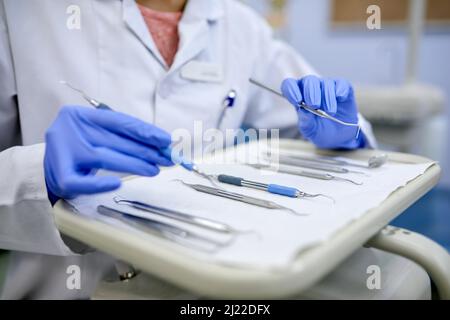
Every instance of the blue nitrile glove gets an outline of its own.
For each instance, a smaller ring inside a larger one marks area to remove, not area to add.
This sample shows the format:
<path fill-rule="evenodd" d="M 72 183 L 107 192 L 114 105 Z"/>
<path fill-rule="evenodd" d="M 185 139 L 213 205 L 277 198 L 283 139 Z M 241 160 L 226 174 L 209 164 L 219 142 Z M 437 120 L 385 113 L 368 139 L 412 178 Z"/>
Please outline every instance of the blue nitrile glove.
<path fill-rule="evenodd" d="M 44 161 L 44 169 L 46 182 L 50 200 L 54 202 L 55 198 L 72 198 L 81 194 L 90 194 L 110 191 L 118 188 L 121 183 L 119 177 L 109 176 L 95 176 L 96 169 L 102 169 L 145 176 L 153 176 L 159 173 L 158 165 L 167 166 L 172 165 L 172 162 L 160 154 L 158 150 L 169 146 L 171 142 L 171 136 L 161 129 L 135 118 L 122 113 L 77 106 L 65 106 L 60 111 L 56 119 L 46 133 L 46 147 Z"/>
<path fill-rule="evenodd" d="M 293 79 L 285 79 L 282 84 L 281 90 L 284 96 L 296 107 L 299 119 L 299 129 L 304 138 L 312 142 L 319 148 L 328 148 L 332 149 L 339 148 L 350 149 L 361 148 L 366 145 L 364 136 L 361 131 L 358 136 L 358 127 L 346 126 L 317 116 L 297 106 L 302 102 L 313 108 L 323 110 L 333 117 L 349 123 L 358 123 L 358 112 L 353 90 L 352 86 L 348 81 L 341 79 L 322 79 L 315 76 L 307 76 L 299 80 Z"/>

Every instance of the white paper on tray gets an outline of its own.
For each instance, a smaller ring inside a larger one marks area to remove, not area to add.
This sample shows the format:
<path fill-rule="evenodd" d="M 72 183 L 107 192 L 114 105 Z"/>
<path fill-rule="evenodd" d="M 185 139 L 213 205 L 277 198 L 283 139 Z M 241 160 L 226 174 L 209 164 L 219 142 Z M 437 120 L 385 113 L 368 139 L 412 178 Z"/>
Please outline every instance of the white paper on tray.
<path fill-rule="evenodd" d="M 273 201 L 293 209 L 300 213 L 309 213 L 306 217 L 295 216 L 286 211 L 265 209 L 234 201 L 198 192 L 187 187 L 175 180 L 180 179 L 186 182 L 209 185 L 208 181 L 178 166 L 161 172 L 158 176 L 150 178 L 142 177 L 125 181 L 120 189 L 114 192 L 91 196 L 83 196 L 70 201 L 80 214 L 103 219 L 109 223 L 113 222 L 111 218 L 104 218 L 96 212 L 96 207 L 101 204 L 140 214 L 147 214 L 127 206 L 115 204 L 112 199 L 116 195 L 131 200 L 135 200 L 200 216 L 228 224 L 239 230 L 251 230 L 256 233 L 238 235 L 230 245 L 214 253 L 192 252 L 204 258 L 227 264 L 252 267 L 279 268 L 287 267 L 296 254 L 305 248 L 326 240 L 350 222 L 381 203 L 394 191 L 425 172 L 433 163 L 411 164 L 388 162 L 384 167 L 369 170 L 357 169 L 371 175 L 347 174 L 341 176 L 364 182 L 362 187 L 341 181 L 326 181 L 278 173 L 268 174 L 256 169 L 242 165 L 205 165 L 201 168 L 210 173 L 234 175 L 261 182 L 274 183 L 295 187 L 308 193 L 322 193 L 337 199 L 335 204 L 326 198 L 296 199 L 270 194 L 261 191 L 227 185 L 222 185 L 228 190 Z M 176 225 L 187 226 L 178 221 Z M 153 216 L 164 221 L 169 221 Z"/>

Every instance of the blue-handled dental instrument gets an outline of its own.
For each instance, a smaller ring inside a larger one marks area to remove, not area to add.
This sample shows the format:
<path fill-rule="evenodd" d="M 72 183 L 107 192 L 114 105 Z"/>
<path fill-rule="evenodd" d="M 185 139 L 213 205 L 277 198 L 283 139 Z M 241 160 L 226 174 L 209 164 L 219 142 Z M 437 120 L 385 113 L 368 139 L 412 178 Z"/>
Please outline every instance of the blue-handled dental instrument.
<path fill-rule="evenodd" d="M 217 178 L 218 181 L 224 183 L 237 186 L 251 188 L 268 192 L 274 194 L 285 196 L 293 198 L 313 198 L 317 197 L 322 196 L 334 201 L 331 197 L 321 194 L 311 194 L 301 191 L 296 188 L 281 185 L 277 184 L 267 184 L 259 182 L 248 180 L 238 177 L 226 175 L 218 175 Z"/>
<path fill-rule="evenodd" d="M 212 185 L 220 188 L 215 182 L 212 176 L 209 175 L 200 170 L 196 164 L 181 157 L 181 155 L 174 153 L 172 149 L 169 147 L 159 150 L 159 152 L 168 159 L 169 159 L 173 162 L 180 165 L 187 170 L 193 172 L 202 177 L 210 181 Z M 60 83 L 81 94 L 84 99 L 91 105 L 96 108 L 106 110 L 113 111 L 115 110 L 106 104 L 99 101 L 89 96 L 82 90 L 75 87 L 66 81 L 62 80 L 61 79 Z"/>

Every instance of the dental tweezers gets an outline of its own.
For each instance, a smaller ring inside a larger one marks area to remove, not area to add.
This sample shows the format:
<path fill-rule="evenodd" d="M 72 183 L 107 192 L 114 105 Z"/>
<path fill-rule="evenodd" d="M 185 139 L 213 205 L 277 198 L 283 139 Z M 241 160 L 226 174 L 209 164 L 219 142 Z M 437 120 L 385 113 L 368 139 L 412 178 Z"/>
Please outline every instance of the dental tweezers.
<path fill-rule="evenodd" d="M 159 207 L 141 202 L 123 199 L 117 196 L 113 198 L 115 203 L 120 204 L 127 205 L 134 208 L 148 212 L 158 215 L 176 220 L 190 224 L 199 227 L 222 233 L 232 233 L 239 232 L 228 225 L 204 218 L 199 217 L 173 210 Z"/>
<path fill-rule="evenodd" d="M 308 214 L 298 213 L 292 209 L 278 204 L 272 201 L 270 201 L 241 194 L 228 191 L 203 185 L 195 184 L 189 184 L 181 180 L 177 180 L 185 185 L 197 191 L 208 194 L 246 203 L 252 205 L 268 209 L 275 209 L 284 210 L 296 215 L 301 216 L 307 215 Z"/>
<path fill-rule="evenodd" d="M 148 218 L 143 218 L 137 217 L 129 213 L 108 207 L 108 206 L 101 205 L 97 207 L 97 212 L 101 214 L 118 220 L 127 225 L 142 231 L 151 233 L 161 237 L 175 242 L 181 245 L 192 248 L 207 251 L 214 251 L 216 250 L 211 250 L 200 245 L 200 243 L 196 244 L 195 242 L 203 242 L 212 245 L 216 248 L 227 246 L 230 242 L 221 242 L 214 239 L 208 238 L 188 230 L 166 223 Z"/>

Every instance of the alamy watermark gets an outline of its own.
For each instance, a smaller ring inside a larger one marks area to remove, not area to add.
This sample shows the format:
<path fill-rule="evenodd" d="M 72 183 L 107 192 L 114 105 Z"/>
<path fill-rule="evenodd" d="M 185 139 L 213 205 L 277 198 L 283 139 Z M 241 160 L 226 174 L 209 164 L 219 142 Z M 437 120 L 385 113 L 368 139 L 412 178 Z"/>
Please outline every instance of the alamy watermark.
<path fill-rule="evenodd" d="M 81 28 L 81 10 L 80 6 L 76 5 L 69 5 L 66 9 L 66 13 L 68 16 L 66 22 L 66 26 L 68 30 L 80 30 Z"/>
<path fill-rule="evenodd" d="M 367 7 L 366 13 L 369 14 L 369 15 L 366 21 L 366 25 L 369 30 L 380 30 L 381 28 L 381 8 L 377 5 L 371 5 Z"/>
<path fill-rule="evenodd" d="M 372 290 L 380 290 L 381 288 L 381 268 L 377 265 L 369 265 L 366 270 L 366 273 L 369 275 L 366 281 L 366 285 L 367 289 Z"/>
<path fill-rule="evenodd" d="M 193 132 L 183 128 L 177 129 L 172 132 L 172 139 L 174 142 L 172 148 L 172 159 L 175 163 L 179 162 L 179 155 L 182 155 L 183 159 L 195 159 L 197 164 L 218 164 L 247 163 L 251 164 L 262 163 L 271 165 L 272 171 L 277 171 L 279 164 L 279 129 L 227 129 L 223 131 L 218 129 L 212 128 L 204 130 L 202 121 L 194 121 Z M 230 148 L 228 147 L 242 145 L 247 144 L 246 148 Z"/>
<path fill-rule="evenodd" d="M 66 270 L 66 274 L 68 275 L 66 279 L 66 288 L 69 290 L 80 290 L 81 288 L 81 268 L 77 265 L 69 265 Z"/>

